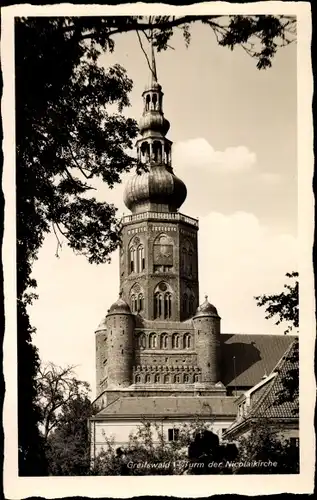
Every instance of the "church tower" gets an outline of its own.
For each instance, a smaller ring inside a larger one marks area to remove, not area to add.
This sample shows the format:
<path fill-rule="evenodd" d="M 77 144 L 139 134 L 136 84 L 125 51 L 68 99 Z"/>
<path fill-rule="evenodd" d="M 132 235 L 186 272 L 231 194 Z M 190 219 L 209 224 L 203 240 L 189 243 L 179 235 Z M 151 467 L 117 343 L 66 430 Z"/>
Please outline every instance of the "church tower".
<path fill-rule="evenodd" d="M 202 393 L 208 394 L 225 390 L 222 384 L 215 385 L 220 381 L 220 318 L 215 307 L 206 301 L 199 307 L 198 258 L 198 220 L 178 211 L 186 199 L 187 191 L 184 182 L 175 175 L 172 164 L 172 143 L 166 136 L 171 125 L 164 116 L 162 87 L 158 82 L 153 45 L 150 81 L 143 93 L 143 113 L 139 124 L 140 138 L 136 144 L 138 161 L 144 168 L 141 174 L 134 174 L 126 184 L 123 201 L 132 214 L 124 216 L 121 221 L 120 273 L 120 298 L 111 306 L 105 319 L 98 328 L 96 335 L 97 361 L 97 396 L 117 389 L 131 395 L 170 395 L 194 395 L 198 384 Z"/>
<path fill-rule="evenodd" d="M 148 169 L 140 175 L 135 174 L 126 185 L 124 197 L 125 204 L 132 213 L 122 219 L 122 241 L 120 267 L 120 284 L 123 295 L 130 305 L 132 312 L 138 313 L 147 320 L 182 321 L 192 316 L 199 303 L 198 286 L 197 235 L 198 224 L 197 220 L 179 213 L 179 209 L 187 197 L 186 185 L 174 173 L 172 165 L 172 142 L 166 138 L 170 125 L 163 112 L 163 94 L 161 86 L 158 82 L 154 54 L 152 46 L 152 63 L 150 83 L 143 93 L 143 113 L 139 126 L 141 137 L 137 143 L 137 160 Z"/>

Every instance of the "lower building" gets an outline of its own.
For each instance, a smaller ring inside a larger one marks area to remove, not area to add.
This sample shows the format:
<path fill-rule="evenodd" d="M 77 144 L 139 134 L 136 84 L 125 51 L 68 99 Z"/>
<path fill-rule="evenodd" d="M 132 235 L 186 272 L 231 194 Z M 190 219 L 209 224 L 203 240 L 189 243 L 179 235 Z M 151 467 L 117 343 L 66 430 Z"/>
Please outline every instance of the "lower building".
<path fill-rule="evenodd" d="M 270 372 L 289 346 L 292 339 L 286 336 L 221 334 L 221 319 L 215 306 L 208 302 L 208 297 L 200 306 L 198 271 L 198 220 L 178 212 L 187 195 L 187 187 L 174 173 L 172 162 L 172 143 L 166 136 L 170 126 L 163 113 L 163 91 L 157 79 L 153 47 L 150 83 L 142 94 L 144 107 L 139 127 L 141 137 L 137 142 L 137 160 L 140 170 L 127 183 L 123 200 L 131 213 L 122 218 L 120 233 L 120 297 L 110 308 L 96 331 L 96 365 L 97 397 L 94 403 L 98 413 L 90 419 L 92 459 L 105 447 L 105 439 L 113 437 L 118 446 L 125 444 L 130 435 L 144 419 L 158 423 L 164 431 L 166 439 L 177 439 L 177 430 L 181 424 L 200 418 L 212 425 L 215 432 L 221 435 L 236 418 L 236 397 L 255 386 L 263 376 Z M 213 245 L 217 245 L 217 235 L 211 235 Z"/>

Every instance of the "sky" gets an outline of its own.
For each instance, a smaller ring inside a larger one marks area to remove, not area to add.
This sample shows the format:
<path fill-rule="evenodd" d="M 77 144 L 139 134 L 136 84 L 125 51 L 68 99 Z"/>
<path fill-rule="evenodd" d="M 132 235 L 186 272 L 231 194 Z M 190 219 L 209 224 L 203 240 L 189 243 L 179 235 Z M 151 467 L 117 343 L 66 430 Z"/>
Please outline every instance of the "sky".
<path fill-rule="evenodd" d="M 297 131 L 296 44 L 278 50 L 271 69 L 259 71 L 254 60 L 239 47 L 232 51 L 218 45 L 209 27 L 197 26 L 192 29 L 191 44 L 187 50 L 179 31 L 170 42 L 174 49 L 158 54 L 156 59 L 158 78 L 164 93 L 164 114 L 172 124 L 167 137 L 173 141 L 173 166 L 175 174 L 187 184 L 187 198 L 180 210 L 184 214 L 199 218 L 199 273 L 201 302 L 205 294 L 216 307 L 222 319 L 221 328 L 223 333 L 283 333 L 282 329 L 265 319 L 264 310 L 256 306 L 255 295 L 282 291 L 286 273 L 298 269 L 297 232 Z M 95 393 L 95 330 L 110 306 L 119 296 L 119 264 L 117 252 L 113 254 L 111 264 L 91 265 L 81 256 L 76 256 L 64 243 L 57 259 L 55 235 L 49 234 L 46 239 L 33 266 L 33 276 L 37 281 L 39 298 L 29 310 L 32 324 L 37 330 L 34 341 L 44 362 L 50 361 L 60 366 L 75 365 L 77 376 L 91 384 L 93 397 Z M 117 63 L 123 66 L 134 83 L 127 115 L 139 119 L 143 109 L 141 93 L 149 79 L 149 70 L 135 33 L 117 36 L 114 54 L 102 55 L 100 63 L 107 67 Z M 99 181 L 95 183 L 97 199 L 116 203 L 120 214 L 129 213 L 122 200 L 125 176 L 122 183 L 111 191 Z"/>

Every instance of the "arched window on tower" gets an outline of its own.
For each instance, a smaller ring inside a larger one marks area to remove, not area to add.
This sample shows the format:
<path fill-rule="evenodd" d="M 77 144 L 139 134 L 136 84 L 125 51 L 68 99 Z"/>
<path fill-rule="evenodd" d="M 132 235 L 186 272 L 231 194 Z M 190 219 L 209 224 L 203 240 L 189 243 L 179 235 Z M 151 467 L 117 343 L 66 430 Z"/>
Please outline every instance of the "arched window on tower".
<path fill-rule="evenodd" d="M 159 374 L 155 374 L 155 380 L 154 378 L 155 383 L 159 383 L 160 381 L 160 375 Z"/>
<path fill-rule="evenodd" d="M 139 313 L 143 311 L 144 309 L 144 292 L 142 288 L 139 284 L 140 283 L 135 283 L 132 287 L 130 291 L 130 303 L 131 311 L 134 313 Z"/>
<path fill-rule="evenodd" d="M 138 265 L 137 272 L 141 272 L 144 271 L 145 267 L 145 260 L 144 247 L 141 243 L 137 248 L 137 261 Z"/>
<path fill-rule="evenodd" d="M 157 348 L 157 337 L 155 333 L 151 333 L 149 337 L 149 347 L 150 349 L 154 349 Z"/>
<path fill-rule="evenodd" d="M 164 298 L 164 318 L 167 319 L 171 317 L 171 294 L 168 292 L 166 292 Z"/>
<path fill-rule="evenodd" d="M 153 108 L 155 111 L 157 107 L 158 98 L 157 100 L 157 94 L 153 94 L 152 98 Z"/>
<path fill-rule="evenodd" d="M 140 293 L 138 296 L 138 312 L 140 312 L 144 310 L 144 298 L 143 293 Z"/>
<path fill-rule="evenodd" d="M 148 111 L 150 107 L 150 100 L 151 98 L 149 94 L 146 95 L 145 104 L 145 110 Z"/>
<path fill-rule="evenodd" d="M 145 379 L 145 383 L 149 383 L 151 380 L 150 374 L 146 374 Z"/>
<path fill-rule="evenodd" d="M 158 292 L 154 294 L 154 317 L 156 318 L 160 318 L 162 314 L 162 310 L 163 294 Z"/>
<path fill-rule="evenodd" d="M 141 163 L 145 163 L 149 161 L 150 154 L 150 150 L 149 143 L 147 142 L 143 142 L 141 145 L 140 152 L 141 150 Z"/>
<path fill-rule="evenodd" d="M 190 349 L 192 347 L 192 343 L 191 336 L 189 333 L 187 333 L 184 335 L 184 339 L 183 344 L 185 349 Z"/>
<path fill-rule="evenodd" d="M 132 245 L 129 249 L 129 261 L 130 265 L 128 266 L 130 267 L 129 271 L 130 273 L 135 272 L 136 272 L 136 250 L 134 246 Z"/>
<path fill-rule="evenodd" d="M 137 295 L 133 294 L 131 296 L 131 308 L 132 312 L 138 312 L 138 300 Z"/>
<path fill-rule="evenodd" d="M 189 382 L 189 375 L 188 374 L 184 374 L 184 382 L 187 383 Z"/>
<path fill-rule="evenodd" d="M 170 319 L 172 316 L 172 291 L 170 285 L 164 282 L 160 282 L 157 286 L 154 291 L 154 319 Z"/>
<path fill-rule="evenodd" d="M 168 347 L 168 337 L 167 333 L 163 333 L 161 336 L 161 341 L 160 345 L 161 349 L 167 349 Z"/>
<path fill-rule="evenodd" d="M 140 333 L 138 337 L 138 344 L 139 348 L 144 349 L 146 345 L 146 340 L 145 335 L 144 333 Z"/>
<path fill-rule="evenodd" d="M 170 383 L 170 375 L 169 374 L 165 374 L 164 377 L 164 383 Z"/>
<path fill-rule="evenodd" d="M 178 349 L 180 346 L 180 339 L 179 334 L 174 334 L 172 338 L 172 347 Z"/>
<path fill-rule="evenodd" d="M 165 234 L 160 234 L 154 241 L 153 249 L 154 261 L 154 272 L 169 272 L 173 271 L 174 251 L 174 244 L 173 239 Z"/>
<path fill-rule="evenodd" d="M 135 381 L 136 383 L 140 383 L 141 381 L 141 377 L 138 373 L 135 377 Z"/>

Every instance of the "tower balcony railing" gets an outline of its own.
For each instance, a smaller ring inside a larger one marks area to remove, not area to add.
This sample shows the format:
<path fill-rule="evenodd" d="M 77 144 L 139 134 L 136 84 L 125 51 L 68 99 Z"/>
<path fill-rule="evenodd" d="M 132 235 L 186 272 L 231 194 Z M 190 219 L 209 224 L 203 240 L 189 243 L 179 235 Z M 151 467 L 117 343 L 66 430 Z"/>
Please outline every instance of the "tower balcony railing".
<path fill-rule="evenodd" d="M 199 223 L 198 219 L 193 218 L 177 212 L 157 212 L 148 211 L 139 213 L 123 216 L 120 221 L 122 225 L 129 223 L 141 221 L 150 219 L 157 220 L 157 219 L 171 221 L 181 221 L 189 224 L 194 226 L 198 228 Z"/>

